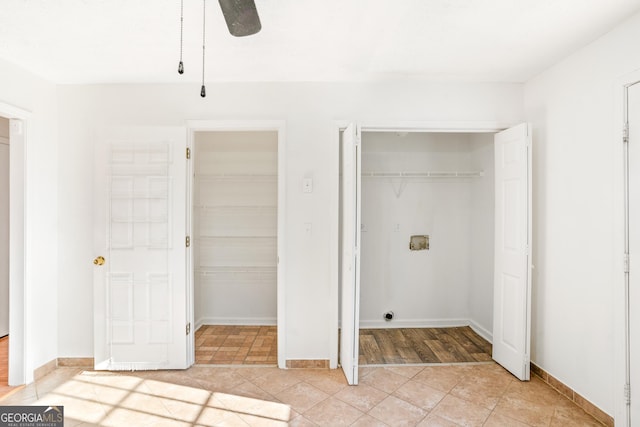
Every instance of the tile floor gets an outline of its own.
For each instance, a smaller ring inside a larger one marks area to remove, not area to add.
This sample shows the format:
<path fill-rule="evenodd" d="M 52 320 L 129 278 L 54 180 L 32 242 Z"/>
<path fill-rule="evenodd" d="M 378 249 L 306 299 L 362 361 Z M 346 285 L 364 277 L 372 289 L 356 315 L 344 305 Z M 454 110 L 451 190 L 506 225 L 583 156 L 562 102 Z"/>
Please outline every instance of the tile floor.
<path fill-rule="evenodd" d="M 203 325 L 195 332 L 196 364 L 246 364 L 277 365 L 277 326 L 246 326 L 224 325 Z"/>
<path fill-rule="evenodd" d="M 33 384 L 29 385 L 0 401 L 4 405 L 32 404 L 64 406 L 65 426 L 291 426 L 501 426 L 601 426 L 598 422 L 536 377 L 525 383 L 521 383 L 493 362 L 479 365 L 366 367 L 360 369 L 360 386 L 347 386 L 341 370 L 282 370 L 272 367 L 229 367 L 195 366 L 185 371 L 99 372 L 70 368 L 59 368 Z"/>

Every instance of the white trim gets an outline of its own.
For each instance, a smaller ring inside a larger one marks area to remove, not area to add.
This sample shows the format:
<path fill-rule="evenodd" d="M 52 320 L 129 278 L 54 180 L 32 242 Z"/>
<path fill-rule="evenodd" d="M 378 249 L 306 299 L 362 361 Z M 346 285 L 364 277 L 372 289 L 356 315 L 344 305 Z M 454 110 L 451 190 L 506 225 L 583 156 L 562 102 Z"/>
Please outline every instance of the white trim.
<path fill-rule="evenodd" d="M 195 319 L 194 275 L 195 274 L 193 262 L 193 244 L 187 250 L 185 263 L 186 283 L 185 313 L 186 315 L 186 322 L 191 325 L 191 333 L 186 335 L 186 361 L 187 367 L 192 366 L 195 362 L 195 332 L 197 329 Z M 186 166 L 186 200 L 185 231 L 186 235 L 193 239 L 193 202 L 194 198 L 193 189 L 193 183 L 194 169 L 193 162 L 194 148 L 193 133 L 187 127 L 186 132 L 186 148 L 190 153 L 190 157 L 187 161 Z"/>
<path fill-rule="evenodd" d="M 490 343 L 493 343 L 493 333 L 490 331 L 486 329 L 476 322 L 470 319 L 469 320 L 469 326 L 473 331 L 479 335 L 484 339 Z"/>
<path fill-rule="evenodd" d="M 625 293 L 624 252 L 626 239 L 625 232 L 625 191 L 624 148 L 622 142 L 622 131 L 626 118 L 626 109 L 624 103 L 626 89 L 631 85 L 640 81 L 640 69 L 639 69 L 618 78 L 614 83 L 615 108 L 611 143 L 613 154 L 614 186 L 613 190 L 614 202 L 613 210 L 614 214 L 614 246 L 616 257 L 616 263 L 614 264 L 612 281 L 613 285 L 614 323 L 613 331 L 614 335 L 614 415 L 615 425 L 630 426 L 629 414 L 624 389 L 626 382 L 626 358 L 629 350 L 626 346 L 625 338 L 627 327 L 625 316 L 627 301 Z"/>
<path fill-rule="evenodd" d="M 348 126 L 351 121 L 334 121 L 329 129 L 329 140 L 334 144 L 333 149 L 333 157 L 332 172 L 330 179 L 329 187 L 333 189 L 329 204 L 331 214 L 329 225 L 330 229 L 329 234 L 330 243 L 329 248 L 330 253 L 329 272 L 330 281 L 331 285 L 329 290 L 330 308 L 330 316 L 328 324 L 329 330 L 329 365 L 330 369 L 336 369 L 338 366 L 339 352 L 339 328 L 340 312 L 339 307 L 340 301 L 339 288 L 340 290 L 339 261 L 341 255 L 339 251 L 339 243 L 340 239 L 339 228 L 340 206 L 339 202 L 340 194 L 340 158 L 341 154 L 340 139 L 340 132 Z"/>
<path fill-rule="evenodd" d="M 19 385 L 32 382 L 34 369 L 32 357 L 29 353 L 30 341 L 32 335 L 30 327 L 31 301 L 28 267 L 27 251 L 28 231 L 26 221 L 27 206 L 26 205 L 28 186 L 26 175 L 28 167 L 28 158 L 27 154 L 31 113 L 28 111 L 7 103 L 0 102 L 0 116 L 10 119 L 22 120 L 22 144 L 17 143 L 11 144 L 10 155 L 10 210 L 10 236 L 15 236 L 15 239 L 10 237 L 10 327 L 11 345 L 9 349 L 9 385 Z"/>
<path fill-rule="evenodd" d="M 278 259 L 277 270 L 277 305 L 278 367 L 286 370 L 286 280 L 286 212 L 287 208 L 286 201 L 286 121 L 282 120 L 186 120 L 189 144 L 193 141 L 194 133 L 200 131 L 276 131 L 278 135 L 278 206 L 277 255 Z M 188 300 L 193 298 L 193 284 L 187 289 L 190 293 Z M 192 207 L 188 205 L 188 216 L 192 217 Z M 194 343 L 190 340 L 192 348 Z M 189 180 L 193 179 L 192 173 Z"/>
<path fill-rule="evenodd" d="M 469 319 L 459 318 L 455 319 L 397 319 L 390 321 L 385 321 L 384 319 L 376 320 L 360 320 L 360 329 L 387 329 L 410 328 L 435 328 L 458 327 L 470 326 L 470 323 Z"/>
<path fill-rule="evenodd" d="M 429 121 L 397 121 L 393 122 L 371 121 L 360 121 L 362 131 L 373 132 L 419 132 L 442 133 L 494 133 L 510 127 L 514 125 L 502 122 L 476 121 L 471 121 L 449 122 L 437 121 L 433 122 Z"/>
<path fill-rule="evenodd" d="M 167 369 L 166 367 L 169 361 L 157 363 L 137 362 L 138 363 L 125 362 L 112 362 L 110 359 L 101 363 L 95 365 L 93 370 L 98 371 L 100 370 L 105 371 L 135 371 L 156 370 L 160 370 Z"/>
<path fill-rule="evenodd" d="M 205 318 L 198 319 L 194 331 L 196 331 L 203 326 L 212 325 L 233 325 L 256 326 L 277 326 L 277 317 L 262 317 L 258 318 L 240 317 L 203 317 Z"/>

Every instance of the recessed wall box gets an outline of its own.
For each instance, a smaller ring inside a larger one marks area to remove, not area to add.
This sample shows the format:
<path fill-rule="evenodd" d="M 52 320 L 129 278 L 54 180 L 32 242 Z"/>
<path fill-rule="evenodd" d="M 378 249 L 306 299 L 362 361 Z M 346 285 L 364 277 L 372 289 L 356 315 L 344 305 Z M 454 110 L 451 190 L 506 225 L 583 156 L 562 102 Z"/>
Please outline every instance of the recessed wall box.
<path fill-rule="evenodd" d="M 410 239 L 409 249 L 413 251 L 422 250 L 429 250 L 429 235 L 413 235 Z"/>

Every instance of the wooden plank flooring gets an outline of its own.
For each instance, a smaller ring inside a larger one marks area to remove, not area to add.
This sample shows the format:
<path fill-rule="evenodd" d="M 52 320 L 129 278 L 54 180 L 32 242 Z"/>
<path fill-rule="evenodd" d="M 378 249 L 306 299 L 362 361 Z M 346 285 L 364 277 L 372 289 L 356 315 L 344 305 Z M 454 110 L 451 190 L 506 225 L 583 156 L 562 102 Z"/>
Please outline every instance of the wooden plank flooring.
<path fill-rule="evenodd" d="M 8 386 L 8 358 L 9 336 L 4 337 L 0 338 L 0 398 L 1 398 L 7 395 L 11 392 L 19 388 L 20 387 L 14 387 Z"/>
<path fill-rule="evenodd" d="M 451 328 L 407 328 L 385 329 L 360 329 L 359 361 L 360 365 L 383 364 L 438 363 L 458 363 L 491 361 L 492 346 L 469 327 L 455 327 Z"/>

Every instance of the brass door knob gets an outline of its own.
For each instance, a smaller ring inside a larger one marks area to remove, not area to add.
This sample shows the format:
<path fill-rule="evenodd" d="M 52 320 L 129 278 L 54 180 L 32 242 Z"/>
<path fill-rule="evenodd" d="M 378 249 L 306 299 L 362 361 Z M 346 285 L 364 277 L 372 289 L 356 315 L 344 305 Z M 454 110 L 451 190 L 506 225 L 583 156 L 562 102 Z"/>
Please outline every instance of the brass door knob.
<path fill-rule="evenodd" d="M 103 256 L 99 256 L 95 258 L 93 262 L 95 266 L 96 265 L 100 266 L 103 265 L 105 262 L 105 258 Z"/>

